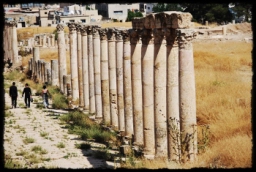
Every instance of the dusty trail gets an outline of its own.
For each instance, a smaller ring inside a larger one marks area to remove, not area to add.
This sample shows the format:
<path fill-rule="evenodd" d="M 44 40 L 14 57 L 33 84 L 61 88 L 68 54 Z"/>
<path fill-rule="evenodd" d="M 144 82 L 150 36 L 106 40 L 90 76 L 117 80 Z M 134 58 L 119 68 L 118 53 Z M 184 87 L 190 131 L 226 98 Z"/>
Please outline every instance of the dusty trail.
<path fill-rule="evenodd" d="M 19 94 L 17 102 L 17 108 L 13 109 L 9 109 L 11 106 L 11 99 L 8 94 L 8 90 L 5 90 L 5 98 L 6 112 L 9 112 L 9 116 L 5 117 L 4 142 L 4 154 L 20 162 L 24 168 L 38 168 L 42 167 L 49 168 L 68 168 L 72 169 L 85 168 L 108 168 L 113 169 L 116 164 L 110 162 L 95 158 L 92 156 L 94 149 L 86 150 L 75 148 L 76 144 L 84 143 L 84 141 L 78 139 L 76 135 L 68 134 L 68 130 L 63 127 L 65 126 L 60 124 L 60 120 L 56 117 L 67 112 L 53 109 L 42 109 L 36 108 L 38 99 L 38 103 L 42 103 L 41 97 L 37 96 L 33 96 L 35 101 L 31 104 L 29 109 L 25 108 L 24 100 L 21 97 L 21 92 L 25 86 L 20 83 L 16 83 L 19 91 Z M 36 146 L 41 146 L 42 150 L 47 150 L 44 152 L 40 151 L 36 152 L 31 149 Z M 29 140 L 25 138 L 30 138 L 35 139 L 33 143 L 24 144 L 24 140 Z M 102 144 L 92 143 L 92 147 L 99 147 L 105 146 Z M 58 145 L 64 145 L 64 148 L 58 148 Z M 23 158 L 29 156 L 33 158 Z M 5 83 L 9 81 L 5 81 Z"/>

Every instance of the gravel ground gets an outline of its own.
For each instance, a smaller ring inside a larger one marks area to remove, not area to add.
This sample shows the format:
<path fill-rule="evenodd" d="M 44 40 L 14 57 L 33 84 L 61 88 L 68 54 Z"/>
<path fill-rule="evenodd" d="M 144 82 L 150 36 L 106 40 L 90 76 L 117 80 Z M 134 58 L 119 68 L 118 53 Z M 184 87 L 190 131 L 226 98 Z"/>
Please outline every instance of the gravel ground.
<path fill-rule="evenodd" d="M 8 94 L 8 90 L 5 90 L 5 94 L 6 112 L 10 112 L 11 115 L 5 118 L 4 139 L 4 154 L 9 156 L 13 159 L 17 160 L 24 168 L 38 168 L 42 167 L 47 168 L 68 168 L 72 169 L 93 168 L 108 168 L 112 169 L 119 165 L 100 159 L 95 159 L 92 155 L 95 150 L 105 146 L 101 144 L 92 143 L 92 148 L 89 150 L 84 150 L 75 148 L 75 144 L 85 143 L 85 141 L 80 140 L 77 135 L 68 134 L 68 130 L 64 128 L 57 116 L 62 115 L 65 111 L 50 109 L 42 109 L 36 108 L 37 102 L 42 104 L 42 100 L 41 97 L 33 96 L 35 101 L 31 104 L 29 109 L 25 108 L 24 99 L 19 95 L 17 102 L 17 108 L 13 109 L 10 109 L 11 105 L 11 99 Z M 42 149 L 47 151 L 43 154 L 31 150 L 36 146 L 40 146 Z M 26 152 L 29 155 L 36 155 L 30 160 L 26 159 L 22 153 Z M 35 139 L 33 143 L 24 144 L 24 139 L 29 138 Z M 16 83 L 18 90 L 22 91 L 24 87 L 21 83 Z M 66 147 L 63 148 L 57 148 L 61 143 Z M 46 136 L 40 136 L 43 134 L 49 134 Z M 37 163 L 32 163 L 37 161 Z"/>

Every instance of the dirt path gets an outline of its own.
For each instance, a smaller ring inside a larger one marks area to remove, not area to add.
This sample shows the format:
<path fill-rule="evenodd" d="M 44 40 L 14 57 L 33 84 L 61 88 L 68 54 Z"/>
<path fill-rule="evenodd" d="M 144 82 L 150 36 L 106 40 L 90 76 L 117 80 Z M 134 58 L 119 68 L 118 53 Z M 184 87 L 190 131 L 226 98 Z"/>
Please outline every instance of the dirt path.
<path fill-rule="evenodd" d="M 42 104 L 42 100 L 41 97 L 33 96 L 35 101 L 31 104 L 29 109 L 25 108 L 24 100 L 21 96 L 21 91 L 17 101 L 17 108 L 13 109 L 9 109 L 11 106 L 11 100 L 8 94 L 8 90 L 5 90 L 5 101 L 7 110 L 6 111 L 9 115 L 5 118 L 4 141 L 4 154 L 20 162 L 24 168 L 37 168 L 41 167 L 50 168 L 69 168 L 73 169 L 80 168 L 114 168 L 114 162 L 110 162 L 95 158 L 92 156 L 94 149 L 86 150 L 79 149 L 74 146 L 77 144 L 84 143 L 84 141 L 78 139 L 78 136 L 69 134 L 67 128 L 66 130 L 57 117 L 67 112 L 53 109 L 42 109 L 36 108 L 37 104 L 36 101 Z M 24 85 L 20 83 L 15 83 L 20 91 L 24 88 Z M 93 147 L 99 147 L 104 145 L 92 143 Z M 25 144 L 24 141 L 28 141 L 31 140 L 35 142 Z"/>

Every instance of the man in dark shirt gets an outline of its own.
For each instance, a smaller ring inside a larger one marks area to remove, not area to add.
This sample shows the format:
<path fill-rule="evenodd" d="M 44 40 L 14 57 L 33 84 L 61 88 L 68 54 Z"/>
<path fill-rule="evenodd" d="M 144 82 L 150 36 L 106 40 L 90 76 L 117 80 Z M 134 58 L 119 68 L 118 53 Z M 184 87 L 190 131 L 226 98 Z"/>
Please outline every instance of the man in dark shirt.
<path fill-rule="evenodd" d="M 30 86 L 29 88 L 28 83 L 26 83 L 25 86 L 24 90 L 23 88 L 22 96 L 22 98 L 25 93 L 25 97 L 24 100 L 27 108 L 30 108 L 30 98 L 32 94 L 31 91 Z"/>
<path fill-rule="evenodd" d="M 18 91 L 16 85 L 15 87 L 15 82 L 13 82 L 11 87 L 9 89 L 9 95 L 11 98 L 12 104 L 12 108 L 16 108 L 17 103 Z"/>

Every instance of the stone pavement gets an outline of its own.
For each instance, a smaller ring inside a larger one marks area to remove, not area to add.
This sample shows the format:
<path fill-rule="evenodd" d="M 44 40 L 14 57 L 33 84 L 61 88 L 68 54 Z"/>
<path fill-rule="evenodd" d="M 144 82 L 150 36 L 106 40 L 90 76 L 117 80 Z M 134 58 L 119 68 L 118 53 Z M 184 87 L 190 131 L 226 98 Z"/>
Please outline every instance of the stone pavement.
<path fill-rule="evenodd" d="M 92 156 L 96 146 L 97 147 L 104 146 L 103 144 L 92 143 L 92 148 L 88 150 L 84 150 L 75 148 L 75 144 L 85 143 L 85 141 L 79 139 L 77 135 L 68 134 L 68 130 L 64 127 L 65 125 L 61 124 L 57 116 L 66 112 L 64 111 L 59 111 L 52 109 L 42 109 L 36 108 L 37 103 L 42 103 L 42 98 L 38 96 L 33 96 L 34 100 L 29 109 L 25 108 L 24 98 L 21 98 L 21 93 L 24 87 L 21 83 L 16 82 L 19 92 L 17 103 L 17 107 L 14 109 L 10 109 L 11 105 L 11 99 L 8 94 L 9 90 L 5 90 L 5 113 L 12 114 L 5 118 L 4 141 L 4 154 L 20 162 L 24 168 L 38 168 L 42 167 L 47 168 L 68 168 L 72 169 L 91 168 L 108 168 L 113 169 L 117 164 L 113 162 L 107 162 L 101 159 L 97 159 Z M 25 155 L 21 154 L 25 152 L 29 155 L 35 155 L 34 162 L 38 159 L 44 159 L 37 163 L 33 163 L 29 160 L 24 158 Z M 41 146 L 42 149 L 48 152 L 44 154 L 36 153 L 31 150 L 35 146 Z M 35 139 L 33 143 L 24 144 L 23 140 L 27 138 Z M 66 147 L 62 148 L 56 146 L 62 143 Z M 43 137 L 43 133 L 48 135 Z"/>

